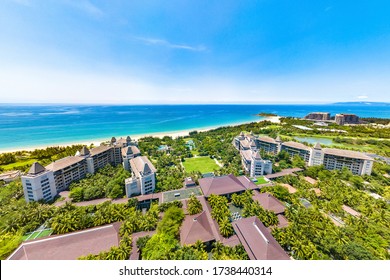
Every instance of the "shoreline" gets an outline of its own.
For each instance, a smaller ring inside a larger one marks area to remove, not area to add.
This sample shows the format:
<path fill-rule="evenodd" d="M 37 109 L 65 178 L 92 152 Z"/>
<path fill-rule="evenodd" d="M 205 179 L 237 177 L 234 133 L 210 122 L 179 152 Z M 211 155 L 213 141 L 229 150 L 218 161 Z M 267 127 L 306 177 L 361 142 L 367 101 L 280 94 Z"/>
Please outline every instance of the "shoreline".
<path fill-rule="evenodd" d="M 199 128 L 187 129 L 175 131 L 158 132 L 138 134 L 136 135 L 129 135 L 132 140 L 137 140 L 137 141 L 141 138 L 150 136 L 153 137 L 162 138 L 165 136 L 169 136 L 173 138 L 188 136 L 191 131 L 203 132 L 215 129 L 222 127 L 231 126 L 235 126 L 254 122 L 253 120 L 248 122 L 240 122 L 228 124 Z M 10 148 L 0 149 L 0 153 L 11 153 L 21 151 L 25 151 L 29 152 L 33 151 L 37 149 L 45 149 L 49 147 L 63 147 L 75 145 L 84 145 L 88 146 L 94 144 L 95 147 L 100 145 L 102 142 L 106 142 L 110 140 L 112 136 L 102 139 L 96 139 L 88 141 L 72 142 L 53 144 L 32 146 L 24 148 Z M 269 121 L 273 123 L 279 123 L 280 116 L 272 116 L 264 118 L 256 122 Z M 113 136 L 118 139 L 128 137 L 126 136 L 120 136 Z"/>

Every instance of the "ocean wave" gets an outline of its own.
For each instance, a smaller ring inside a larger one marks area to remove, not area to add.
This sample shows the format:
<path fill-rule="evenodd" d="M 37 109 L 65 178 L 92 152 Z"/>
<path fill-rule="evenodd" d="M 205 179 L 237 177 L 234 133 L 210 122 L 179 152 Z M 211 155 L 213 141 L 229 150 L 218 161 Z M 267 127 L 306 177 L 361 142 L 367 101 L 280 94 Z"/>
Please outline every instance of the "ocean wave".
<path fill-rule="evenodd" d="M 157 122 L 151 123 L 154 124 L 159 124 L 164 123 L 171 122 L 184 119 L 193 118 L 197 116 L 193 115 L 191 116 L 186 116 L 174 118 L 170 119 L 164 120 Z"/>
<path fill-rule="evenodd" d="M 14 117 L 23 116 L 30 116 L 34 114 L 32 113 L 26 112 L 24 113 L 11 112 L 7 113 L 0 113 L 0 116 Z"/>
<path fill-rule="evenodd" d="M 70 111 L 59 112 L 55 112 L 39 113 L 38 115 L 44 116 L 53 115 L 65 115 L 80 114 L 80 111 L 78 110 L 72 110 Z"/>

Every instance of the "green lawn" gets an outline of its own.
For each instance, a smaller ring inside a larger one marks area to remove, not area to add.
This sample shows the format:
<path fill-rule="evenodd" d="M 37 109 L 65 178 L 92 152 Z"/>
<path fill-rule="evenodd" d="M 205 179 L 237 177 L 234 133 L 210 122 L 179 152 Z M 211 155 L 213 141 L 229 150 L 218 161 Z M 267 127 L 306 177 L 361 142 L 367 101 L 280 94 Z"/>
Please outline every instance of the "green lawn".
<path fill-rule="evenodd" d="M 260 177 L 255 178 L 257 179 L 257 182 L 255 182 L 256 185 L 265 184 L 269 182 L 262 176 Z"/>
<path fill-rule="evenodd" d="M 1 166 L 5 171 L 10 170 L 12 170 L 18 167 L 26 165 L 31 165 L 36 161 L 38 160 L 34 159 L 27 159 L 25 160 L 17 161 L 17 162 Z"/>
<path fill-rule="evenodd" d="M 209 157 L 205 156 L 206 157 L 186 158 L 183 164 L 184 167 L 187 172 L 198 171 L 202 173 L 205 173 L 212 172 L 216 169 L 219 169 L 219 167 L 215 162 L 214 160 Z"/>

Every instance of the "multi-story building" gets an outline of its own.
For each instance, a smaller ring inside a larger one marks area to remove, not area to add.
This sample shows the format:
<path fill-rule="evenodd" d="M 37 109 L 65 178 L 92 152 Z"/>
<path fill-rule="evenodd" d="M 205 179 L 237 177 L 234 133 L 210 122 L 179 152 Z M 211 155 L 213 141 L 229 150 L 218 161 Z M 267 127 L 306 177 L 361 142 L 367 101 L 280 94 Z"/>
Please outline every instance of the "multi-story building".
<path fill-rule="evenodd" d="M 290 156 L 290 158 L 292 158 L 296 155 L 300 156 L 304 161 L 308 164 L 310 160 L 310 156 L 311 152 L 310 148 L 301 143 L 290 141 L 286 142 L 283 142 L 281 145 L 281 151 L 286 151 Z"/>
<path fill-rule="evenodd" d="M 338 125 L 351 124 L 359 124 L 359 118 L 357 115 L 353 114 L 336 114 L 335 117 L 335 121 Z"/>
<path fill-rule="evenodd" d="M 305 116 L 304 119 L 313 120 L 319 120 L 323 121 L 326 120 L 330 120 L 330 113 L 326 112 L 312 112 Z"/>
<path fill-rule="evenodd" d="M 259 151 L 243 150 L 241 152 L 242 164 L 246 173 L 251 177 L 256 177 L 272 173 L 272 162 L 269 160 L 263 160 L 260 155 Z"/>
<path fill-rule="evenodd" d="M 49 170 L 45 168 L 37 162 L 35 162 L 28 171 L 26 175 L 22 176 L 22 181 L 25 198 L 27 202 L 43 200 L 48 201 L 52 200 L 57 193 L 53 171 Z"/>
<path fill-rule="evenodd" d="M 291 141 L 287 142 L 282 142 L 279 137 L 275 139 L 268 137 L 256 137 L 252 135 L 245 135 L 241 132 L 240 136 L 236 137 L 233 142 L 234 146 L 240 151 L 243 166 L 246 173 L 257 176 L 263 171 L 266 175 L 268 170 L 272 170 L 272 163 L 262 163 L 263 160 L 257 160 L 255 152 L 263 150 L 267 153 L 276 154 L 282 151 L 286 151 L 292 159 L 296 155 L 300 156 L 305 161 L 308 166 L 324 165 L 326 169 L 331 170 L 335 169 L 340 170 L 344 167 L 349 169 L 353 174 L 360 175 L 370 175 L 372 171 L 373 162 L 372 158 L 360 152 L 330 148 L 322 148 L 320 144 L 316 143 L 314 147 L 309 147 L 300 143 Z M 256 162 L 258 170 L 263 170 L 258 173 L 256 171 L 256 166 L 253 173 L 250 172 L 254 169 L 251 166 L 252 162 Z M 252 148 L 251 141 L 256 142 L 256 148 Z"/>
<path fill-rule="evenodd" d="M 127 197 L 131 197 L 132 195 L 143 194 L 141 195 L 152 193 L 155 188 L 155 174 L 156 170 L 152 163 L 148 159 L 146 156 L 138 156 L 130 160 L 131 171 L 132 173 L 132 177 L 126 179 L 125 182 L 126 193 Z"/>
<path fill-rule="evenodd" d="M 131 169 L 130 164 L 130 160 L 136 157 L 141 155 L 141 153 L 138 147 L 134 146 L 129 146 L 122 148 L 122 161 L 124 169 L 128 170 L 129 172 Z"/>
<path fill-rule="evenodd" d="M 66 190 L 72 182 L 77 181 L 86 177 L 87 173 L 93 174 L 99 169 L 109 164 L 116 165 L 122 163 L 122 149 L 126 149 L 127 146 L 131 146 L 131 151 L 137 155 L 141 154 L 138 149 L 128 136 L 126 139 L 121 138 L 118 142 L 113 136 L 110 145 L 102 145 L 89 150 L 85 146 L 74 156 L 69 156 L 53 162 L 44 168 L 38 163 L 34 163 L 28 174 L 22 176 L 22 180 L 25 197 L 27 202 L 34 200 L 36 201 L 42 199 L 49 200 L 51 199 L 60 192 Z M 47 178 L 51 179 L 51 175 L 53 178 L 54 191 L 51 187 L 50 196 L 46 193 L 49 191 L 45 187 L 46 196 L 40 195 L 40 190 L 42 187 L 41 182 Z M 117 152 L 119 149 L 119 158 Z"/>
<path fill-rule="evenodd" d="M 340 170 L 345 167 L 350 170 L 353 174 L 358 175 L 370 175 L 372 171 L 373 163 L 373 159 L 370 157 L 362 153 L 354 151 L 345 150 L 330 148 L 323 148 L 324 158 L 323 163 L 326 169 L 331 170 Z"/>
<path fill-rule="evenodd" d="M 280 152 L 281 145 L 281 141 L 279 136 L 278 135 L 276 139 L 270 137 L 265 136 L 261 137 L 258 137 L 256 140 L 257 146 L 259 150 L 263 150 L 267 153 L 273 154 L 275 155 Z"/>

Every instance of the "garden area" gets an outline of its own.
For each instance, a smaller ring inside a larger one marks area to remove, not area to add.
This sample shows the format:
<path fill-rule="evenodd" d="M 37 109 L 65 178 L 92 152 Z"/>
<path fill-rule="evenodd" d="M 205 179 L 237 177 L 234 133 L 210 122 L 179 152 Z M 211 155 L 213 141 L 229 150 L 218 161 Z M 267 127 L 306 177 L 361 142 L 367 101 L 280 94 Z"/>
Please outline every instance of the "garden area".
<path fill-rule="evenodd" d="M 186 171 L 186 172 L 190 173 L 196 171 L 203 173 L 213 172 L 215 170 L 219 169 L 219 167 L 214 160 L 209 157 L 205 156 L 204 157 L 200 157 L 186 158 L 184 162 L 182 162 L 183 165 Z"/>

